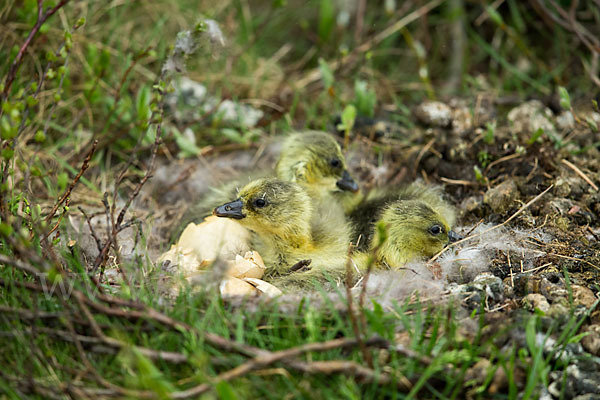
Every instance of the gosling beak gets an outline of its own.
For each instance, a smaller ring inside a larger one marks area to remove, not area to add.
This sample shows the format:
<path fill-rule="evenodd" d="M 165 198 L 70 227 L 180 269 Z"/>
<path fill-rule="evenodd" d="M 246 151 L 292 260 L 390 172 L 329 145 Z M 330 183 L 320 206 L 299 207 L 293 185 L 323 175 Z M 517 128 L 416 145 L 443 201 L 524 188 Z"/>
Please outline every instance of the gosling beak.
<path fill-rule="evenodd" d="M 452 230 L 451 229 L 448 233 L 448 238 L 450 243 L 456 242 L 463 239 L 464 237 L 461 235 Z"/>
<path fill-rule="evenodd" d="M 242 219 L 247 216 L 242 212 L 243 207 L 243 203 L 240 198 L 233 201 L 219 206 L 214 209 L 213 214 L 219 217 L 224 217 L 236 219 Z"/>
<path fill-rule="evenodd" d="M 342 178 L 336 182 L 337 187 L 341 189 L 347 191 L 356 192 L 360 189 L 359 188 L 357 184 L 352 178 L 347 170 L 343 170 Z"/>

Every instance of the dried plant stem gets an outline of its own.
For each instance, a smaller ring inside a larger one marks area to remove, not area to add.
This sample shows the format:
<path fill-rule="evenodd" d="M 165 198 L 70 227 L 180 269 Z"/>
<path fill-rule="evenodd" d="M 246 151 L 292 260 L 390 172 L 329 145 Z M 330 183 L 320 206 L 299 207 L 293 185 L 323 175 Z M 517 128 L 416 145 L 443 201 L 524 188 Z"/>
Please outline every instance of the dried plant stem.
<path fill-rule="evenodd" d="M 362 339 L 362 335 L 359 323 L 357 319 L 353 305 L 353 298 L 351 290 L 353 278 L 352 267 L 352 261 L 351 256 L 353 249 L 353 245 L 351 244 L 348 250 L 346 268 L 346 294 L 348 306 L 348 313 L 354 333 L 360 349 L 367 364 L 372 368 L 373 364 L 372 356 L 365 345 Z M 362 308 L 357 311 L 362 314 Z"/>
<path fill-rule="evenodd" d="M 564 158 L 561 162 L 566 165 L 570 168 L 578 175 L 583 179 L 596 191 L 600 190 L 596 184 L 585 174 L 576 166 L 572 163 L 565 159 Z"/>

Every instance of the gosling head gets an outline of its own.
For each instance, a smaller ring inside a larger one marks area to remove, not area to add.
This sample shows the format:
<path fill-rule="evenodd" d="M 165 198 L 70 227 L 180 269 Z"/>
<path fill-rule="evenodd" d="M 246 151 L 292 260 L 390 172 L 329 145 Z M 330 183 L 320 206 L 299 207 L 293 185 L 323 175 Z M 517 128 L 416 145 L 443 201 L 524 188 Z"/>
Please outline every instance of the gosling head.
<path fill-rule="evenodd" d="M 301 186 L 292 182 L 287 182 L 276 179 L 270 178 L 252 181 L 238 191 L 238 198 L 215 208 L 213 214 L 217 216 L 236 219 L 243 225 L 261 235 L 274 235 L 281 238 L 290 239 L 297 236 L 310 238 L 310 219 L 312 212 L 312 205 L 311 200 Z"/>
<path fill-rule="evenodd" d="M 294 134 L 285 141 L 280 158 L 276 167 L 277 176 L 282 179 L 316 187 L 321 187 L 334 191 L 341 191 L 356 192 L 360 189 L 349 173 L 340 147 L 333 137 L 325 132 L 315 131 L 308 131 Z"/>
<path fill-rule="evenodd" d="M 381 218 L 388 228 L 387 238 L 379 250 L 379 259 L 393 268 L 398 267 L 416 258 L 428 258 L 433 256 L 443 249 L 451 241 L 456 241 L 459 237 L 455 232 L 451 231 L 450 227 L 444 217 L 422 201 L 414 200 L 399 200 L 386 207 Z M 379 233 L 376 234 L 371 247 L 375 247 L 380 241 Z"/>

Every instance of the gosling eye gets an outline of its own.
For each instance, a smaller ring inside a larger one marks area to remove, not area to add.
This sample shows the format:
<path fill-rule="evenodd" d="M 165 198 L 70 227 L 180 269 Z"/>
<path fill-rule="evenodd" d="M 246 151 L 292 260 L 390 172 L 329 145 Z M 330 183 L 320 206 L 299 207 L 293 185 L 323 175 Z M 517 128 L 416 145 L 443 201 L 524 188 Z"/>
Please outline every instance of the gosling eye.
<path fill-rule="evenodd" d="M 444 232 L 444 228 L 441 226 L 436 224 L 436 225 L 431 226 L 428 231 L 429 231 L 429 233 L 436 236 Z"/>
<path fill-rule="evenodd" d="M 342 164 L 340 160 L 336 158 L 331 160 L 330 161 L 329 163 L 331 167 L 335 168 L 339 168 Z"/>
<path fill-rule="evenodd" d="M 265 207 L 267 205 L 267 201 L 266 200 L 262 198 L 258 198 L 253 201 L 253 205 L 259 208 Z"/>

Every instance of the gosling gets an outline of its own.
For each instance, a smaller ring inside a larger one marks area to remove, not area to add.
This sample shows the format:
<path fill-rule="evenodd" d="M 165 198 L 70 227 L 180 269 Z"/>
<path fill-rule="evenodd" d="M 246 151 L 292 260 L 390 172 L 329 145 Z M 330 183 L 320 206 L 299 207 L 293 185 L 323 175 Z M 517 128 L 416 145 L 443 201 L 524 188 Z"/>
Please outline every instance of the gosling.
<path fill-rule="evenodd" d="M 214 215 L 234 219 L 252 232 L 251 246 L 260 253 L 267 267 L 266 278 L 278 286 L 287 286 L 304 287 L 317 282 L 325 282 L 328 276 L 334 279 L 340 278 L 344 275 L 350 238 L 350 228 L 342 215 L 325 207 L 309 196 L 306 190 L 299 184 L 272 178 L 252 181 L 239 191 L 237 199 L 214 208 Z"/>
<path fill-rule="evenodd" d="M 303 186 L 311 197 L 321 203 L 330 203 L 330 207 L 338 208 L 341 203 L 341 213 L 351 209 L 360 201 L 358 185 L 352 178 L 347 169 L 345 160 L 340 147 L 332 136 L 325 132 L 319 131 L 308 131 L 293 133 L 284 141 L 279 159 L 276 165 L 275 172 L 278 178 L 283 181 L 295 182 Z M 193 222 L 198 223 L 208 216 L 216 205 L 224 203 L 235 196 L 240 185 L 240 180 L 236 180 L 216 188 L 199 202 L 191 207 L 181 219 L 173 236 L 179 234 L 188 223 Z"/>

